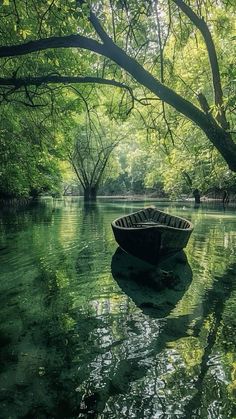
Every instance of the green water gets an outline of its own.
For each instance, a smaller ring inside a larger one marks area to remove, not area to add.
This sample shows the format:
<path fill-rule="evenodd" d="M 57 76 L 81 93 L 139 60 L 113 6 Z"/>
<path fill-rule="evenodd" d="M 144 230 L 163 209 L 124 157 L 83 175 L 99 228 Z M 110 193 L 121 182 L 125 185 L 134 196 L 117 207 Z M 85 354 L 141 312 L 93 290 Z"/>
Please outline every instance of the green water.
<path fill-rule="evenodd" d="M 224 212 L 223 207 L 205 206 L 194 208 L 192 204 L 161 204 L 163 210 L 192 220 L 195 228 L 184 254 L 162 267 L 173 272 L 170 279 L 167 275 L 166 283 L 152 284 L 154 272 L 143 269 L 136 270 L 131 267 L 132 261 L 124 254 L 119 253 L 110 228 L 111 221 L 121 215 L 142 207 L 145 202 L 104 201 L 85 207 L 81 199 L 68 199 L 59 201 L 47 200 L 36 206 L 23 210 L 8 209 L 1 214 L 0 223 L 0 357 L 0 419 L 30 418 L 34 419 L 55 418 L 202 418 L 236 418 L 236 356 L 235 352 L 236 334 L 236 209 L 228 207 Z"/>

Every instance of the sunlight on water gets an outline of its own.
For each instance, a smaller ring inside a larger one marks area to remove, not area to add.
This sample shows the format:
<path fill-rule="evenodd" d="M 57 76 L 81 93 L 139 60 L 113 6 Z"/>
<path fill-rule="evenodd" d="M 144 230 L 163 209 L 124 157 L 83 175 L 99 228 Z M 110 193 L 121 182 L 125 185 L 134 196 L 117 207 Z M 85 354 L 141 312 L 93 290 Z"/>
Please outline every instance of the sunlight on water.
<path fill-rule="evenodd" d="M 110 224 L 113 219 L 141 208 L 146 202 L 132 202 L 99 200 L 97 204 L 85 205 L 81 199 L 68 199 L 62 200 L 48 200 L 24 210 L 9 209 L 1 214 L 0 222 L 1 306 L 0 348 L 1 358 L 0 383 L 0 418 L 7 418 L 176 418 L 206 418 L 225 419 L 236 417 L 235 403 L 236 385 L 235 329 L 236 297 L 235 281 L 236 267 L 235 251 L 236 245 L 236 224 L 235 209 L 216 207 L 211 205 L 195 208 L 190 204 L 179 205 L 161 204 L 162 209 L 191 220 L 195 227 L 185 252 L 162 263 L 162 269 L 173 274 L 163 278 L 159 277 L 156 269 L 144 265 L 118 249 L 113 237 Z"/>

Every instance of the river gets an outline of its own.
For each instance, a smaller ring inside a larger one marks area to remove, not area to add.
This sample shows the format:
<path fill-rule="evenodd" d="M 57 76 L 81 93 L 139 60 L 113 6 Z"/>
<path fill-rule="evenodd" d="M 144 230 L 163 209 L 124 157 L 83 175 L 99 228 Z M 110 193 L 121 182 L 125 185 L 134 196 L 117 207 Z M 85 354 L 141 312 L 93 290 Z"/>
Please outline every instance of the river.
<path fill-rule="evenodd" d="M 62 418 L 149 418 L 172 419 L 176 418 L 227 419 L 236 417 L 236 282 L 236 210 L 232 206 L 225 209 L 220 205 L 204 204 L 195 209 L 193 203 L 166 203 L 100 199 L 96 204 L 85 205 L 81 199 L 69 198 L 62 200 L 46 199 L 26 209 L 8 208 L 1 212 L 0 223 L 0 357 L 0 419 L 27 418 L 31 419 Z M 193 221 L 194 230 L 184 254 L 165 262 L 161 268 L 172 273 L 158 284 L 153 285 L 154 270 L 133 269 L 131 258 L 118 250 L 110 225 L 112 220 L 149 204 Z"/>

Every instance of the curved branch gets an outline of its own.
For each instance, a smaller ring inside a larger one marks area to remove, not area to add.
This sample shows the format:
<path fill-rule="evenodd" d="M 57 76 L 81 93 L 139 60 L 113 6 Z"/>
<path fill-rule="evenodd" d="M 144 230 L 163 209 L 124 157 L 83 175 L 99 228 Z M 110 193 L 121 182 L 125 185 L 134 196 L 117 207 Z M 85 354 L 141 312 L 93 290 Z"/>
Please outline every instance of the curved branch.
<path fill-rule="evenodd" d="M 109 58 L 125 70 L 139 82 L 150 90 L 162 100 L 169 104 L 197 124 L 204 130 L 209 127 L 209 121 L 204 113 L 198 108 L 190 102 L 183 98 L 178 94 L 155 78 L 146 70 L 133 58 L 129 56 L 109 38 L 109 45 L 101 44 L 94 40 L 80 35 L 70 35 L 63 37 L 53 37 L 29 42 L 24 44 L 5 47 L 0 47 L 0 57 L 24 55 L 32 52 L 44 50 L 52 48 L 64 48 L 75 47 L 89 50 L 97 53 Z"/>
<path fill-rule="evenodd" d="M 47 9 L 45 11 L 42 16 L 39 24 L 39 28 L 38 33 L 40 37 L 41 33 L 41 32 L 43 21 L 45 17 L 52 7 L 55 1 L 56 0 L 52 0 L 52 1 L 49 5 Z"/>
<path fill-rule="evenodd" d="M 69 47 L 88 49 L 86 50 L 92 51 L 104 55 L 105 50 L 103 45 L 95 40 L 78 34 L 76 35 L 71 35 L 59 37 L 51 37 L 32 41 L 22 44 L 7 46 L 0 46 L 0 57 L 12 57 L 29 54 L 30 53 L 45 50 L 52 48 L 71 48 Z"/>
<path fill-rule="evenodd" d="M 92 25 L 98 35 L 104 44 L 108 42 L 113 42 L 112 40 L 102 26 L 99 20 L 96 15 L 92 12 L 91 8 L 87 5 L 89 8 L 89 14 L 88 19 Z M 76 3 L 78 7 L 80 7 L 87 4 L 86 0 L 77 0 Z"/>
<path fill-rule="evenodd" d="M 70 159 L 70 162 L 73 168 L 74 169 L 78 179 L 81 184 L 84 190 L 86 187 L 86 185 L 81 177 L 79 172 L 73 160 L 74 159 Z"/>
<path fill-rule="evenodd" d="M 98 77 L 89 76 L 83 77 L 69 76 L 51 75 L 46 76 L 38 77 L 13 78 L 15 77 L 9 78 L 0 78 L 0 85 L 9 86 L 14 86 L 17 88 L 33 85 L 38 86 L 43 84 L 52 83 L 60 83 L 65 84 L 78 83 L 94 83 L 99 84 L 110 85 L 128 90 L 131 94 L 132 91 L 131 88 L 123 83 L 117 81 L 113 79 L 106 79 Z"/>
<path fill-rule="evenodd" d="M 0 57 L 24 55 L 32 52 L 54 48 L 67 48 L 72 47 L 86 49 L 104 56 L 110 59 L 127 72 L 140 84 L 147 88 L 162 100 L 173 107 L 179 112 L 188 118 L 200 127 L 204 131 L 208 138 L 221 154 L 228 164 L 231 170 L 236 171 L 236 145 L 229 134 L 207 115 L 196 106 L 159 81 L 140 64 L 133 58 L 129 56 L 109 38 L 109 42 L 102 44 L 90 38 L 79 35 L 71 35 L 63 37 L 53 37 L 29 42 L 25 44 L 4 47 L 0 47 Z M 181 0 L 173 0 L 177 3 Z"/>

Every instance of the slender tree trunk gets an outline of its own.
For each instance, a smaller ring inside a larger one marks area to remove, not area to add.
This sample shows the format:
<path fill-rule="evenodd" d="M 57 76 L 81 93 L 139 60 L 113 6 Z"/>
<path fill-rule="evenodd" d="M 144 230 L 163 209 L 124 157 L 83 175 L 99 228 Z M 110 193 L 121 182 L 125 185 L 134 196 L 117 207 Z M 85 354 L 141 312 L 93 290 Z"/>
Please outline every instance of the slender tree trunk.
<path fill-rule="evenodd" d="M 97 195 L 97 188 L 93 186 L 86 186 L 88 187 L 84 188 L 84 200 L 87 201 L 96 201 Z"/>
<path fill-rule="evenodd" d="M 200 193 L 198 189 L 196 189 L 193 191 L 193 195 L 195 199 L 195 204 L 200 204 L 201 202 Z"/>
<path fill-rule="evenodd" d="M 95 201 L 97 197 L 97 188 L 95 187 L 91 187 L 90 195 L 91 199 L 91 200 Z"/>

